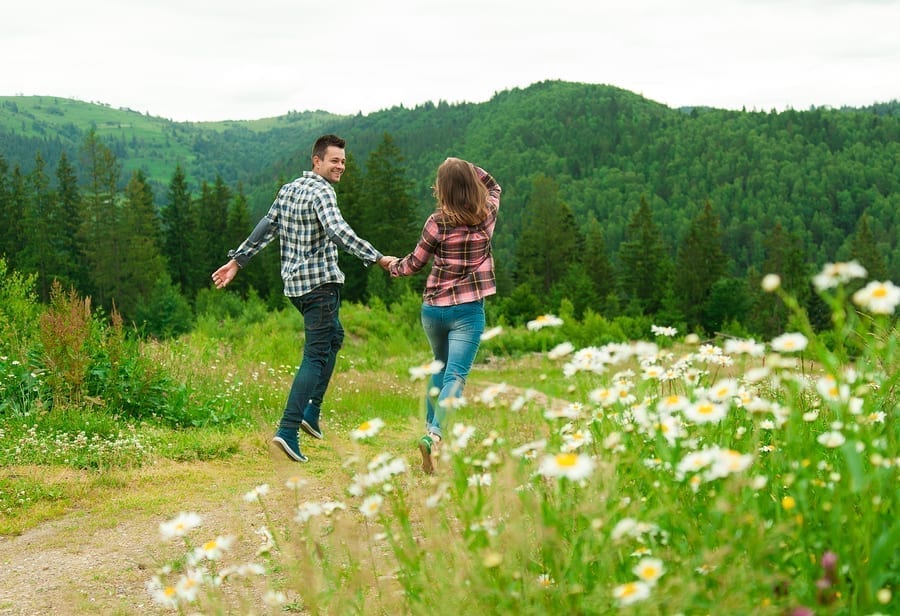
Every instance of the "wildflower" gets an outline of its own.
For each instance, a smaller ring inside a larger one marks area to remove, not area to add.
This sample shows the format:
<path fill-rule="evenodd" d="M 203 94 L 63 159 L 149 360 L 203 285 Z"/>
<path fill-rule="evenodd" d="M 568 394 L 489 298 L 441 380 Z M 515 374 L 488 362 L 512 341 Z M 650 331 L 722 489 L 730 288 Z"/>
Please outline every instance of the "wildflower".
<path fill-rule="evenodd" d="M 665 569 L 660 559 L 644 557 L 638 563 L 632 570 L 637 577 L 648 584 L 654 585 L 659 578 L 664 574 Z"/>
<path fill-rule="evenodd" d="M 708 400 L 701 399 L 695 403 L 690 405 L 684 410 L 684 414 L 687 419 L 696 423 L 708 423 L 717 422 L 721 420 L 726 416 L 728 408 L 727 406 Z"/>
<path fill-rule="evenodd" d="M 500 394 L 506 393 L 509 389 L 506 383 L 499 383 L 501 384 L 490 385 L 483 390 L 479 396 L 481 402 L 487 405 L 492 405 Z"/>
<path fill-rule="evenodd" d="M 259 502 L 261 496 L 265 496 L 269 491 L 269 484 L 261 484 L 245 494 L 243 498 L 247 502 Z"/>
<path fill-rule="evenodd" d="M 593 390 L 589 392 L 588 397 L 594 403 L 604 407 L 608 407 L 617 401 L 617 397 L 613 389 L 602 387 Z"/>
<path fill-rule="evenodd" d="M 498 336 L 504 332 L 502 326 L 496 326 L 483 332 L 480 337 L 481 341 L 486 341 Z"/>
<path fill-rule="evenodd" d="M 481 474 L 475 473 L 477 474 L 472 475 L 467 478 L 467 482 L 469 486 L 473 487 L 488 486 L 492 485 L 492 475 L 489 473 L 485 473 Z"/>
<path fill-rule="evenodd" d="M 656 411 L 662 415 L 667 415 L 674 412 L 683 411 L 689 404 L 689 400 L 684 396 L 677 394 L 672 394 L 659 400 L 656 405 Z"/>
<path fill-rule="evenodd" d="M 796 506 L 796 501 L 791 495 L 787 495 L 782 498 L 781 503 L 782 507 L 787 511 L 793 510 Z"/>
<path fill-rule="evenodd" d="M 182 512 L 172 520 L 168 522 L 161 523 L 159 527 L 163 539 L 168 540 L 177 537 L 183 536 L 188 532 L 201 524 L 201 519 L 199 515 L 195 513 L 186 513 Z"/>
<path fill-rule="evenodd" d="M 594 462 L 589 456 L 568 452 L 549 456 L 545 456 L 540 465 L 538 473 L 546 477 L 564 477 L 571 480 L 576 481 L 584 479 L 590 475 L 594 469 Z"/>
<path fill-rule="evenodd" d="M 195 601 L 203 581 L 205 572 L 203 569 L 188 569 L 179 579 L 175 587 L 176 593 L 181 600 L 190 603 Z"/>
<path fill-rule="evenodd" d="M 572 433 L 566 434 L 563 437 L 564 444 L 563 451 L 568 452 L 574 451 L 587 444 L 592 443 L 592 436 L 590 432 L 586 432 L 581 430 L 578 430 Z"/>
<path fill-rule="evenodd" d="M 158 576 L 154 576 L 151 580 L 146 583 L 146 587 L 152 598 L 156 603 L 164 607 L 174 609 L 178 608 L 178 595 L 175 587 L 163 585 L 162 581 Z"/>
<path fill-rule="evenodd" d="M 546 447 L 547 441 L 543 439 L 542 440 L 534 441 L 526 443 L 514 449 L 510 452 L 513 457 L 520 458 L 534 458 L 538 452 L 543 451 Z"/>
<path fill-rule="evenodd" d="M 626 583 L 613 589 L 613 596 L 618 602 L 620 606 L 627 606 L 650 597 L 650 587 L 647 583 L 640 581 Z"/>
<path fill-rule="evenodd" d="M 380 511 L 384 498 L 379 494 L 374 494 L 367 497 L 360 506 L 360 510 L 366 518 L 374 518 Z"/>
<path fill-rule="evenodd" d="M 838 448 L 846 442 L 845 436 L 839 431 L 830 431 L 819 435 L 817 438 L 817 442 L 826 447 L 831 448 Z"/>
<path fill-rule="evenodd" d="M 712 387 L 711 387 L 707 393 L 712 400 L 716 402 L 725 402 L 738 394 L 738 383 L 736 379 L 727 378 L 719 381 Z"/>
<path fill-rule="evenodd" d="M 655 336 L 673 337 L 676 335 L 678 330 L 675 327 L 651 325 L 651 331 Z"/>
<path fill-rule="evenodd" d="M 734 355 L 743 354 L 753 357 L 763 357 L 765 349 L 764 344 L 756 342 L 754 339 L 729 339 L 725 341 L 724 350 L 726 353 Z"/>
<path fill-rule="evenodd" d="M 529 331 L 536 331 L 546 327 L 557 327 L 563 325 L 563 320 L 551 314 L 539 315 L 536 319 L 535 319 L 528 322 L 526 326 Z"/>
<path fill-rule="evenodd" d="M 301 523 L 305 523 L 314 516 L 322 515 L 324 511 L 320 504 L 313 502 L 305 502 L 297 507 L 297 511 L 295 515 L 294 520 Z"/>
<path fill-rule="evenodd" d="M 535 390 L 530 388 L 525 390 L 522 395 L 518 396 L 514 401 L 510 407 L 512 411 L 519 411 L 524 407 L 526 403 L 534 399 L 538 396 L 538 392 Z"/>
<path fill-rule="evenodd" d="M 307 481 L 299 476 L 290 476 L 286 481 L 285 484 L 287 488 L 293 490 L 297 490 L 305 485 L 306 485 Z"/>
<path fill-rule="evenodd" d="M 351 432 L 350 437 L 355 441 L 360 441 L 375 436 L 385 425 L 384 421 L 379 418 L 374 418 L 364 422 L 357 428 Z"/>
<path fill-rule="evenodd" d="M 855 260 L 844 263 L 827 263 L 819 274 L 813 277 L 813 283 L 818 292 L 832 288 L 856 278 L 864 278 L 868 275 L 866 269 Z"/>
<path fill-rule="evenodd" d="M 548 588 L 554 585 L 555 581 L 549 573 L 543 573 L 538 576 L 536 581 L 540 587 L 544 588 Z"/>
<path fill-rule="evenodd" d="M 558 359 L 570 354 L 574 351 L 574 345 L 570 342 L 564 342 L 555 346 L 548 354 L 548 358 L 552 360 Z"/>
<path fill-rule="evenodd" d="M 232 545 L 234 538 L 230 536 L 218 536 L 215 539 L 208 541 L 201 546 L 195 548 L 193 555 L 193 562 L 198 562 L 203 559 L 214 561 L 219 559 Z"/>
<path fill-rule="evenodd" d="M 563 407 L 546 409 L 544 412 L 544 417 L 549 420 L 556 419 L 563 419 L 572 420 L 580 418 L 584 411 L 584 407 L 579 403 L 569 403 Z"/>
<path fill-rule="evenodd" d="M 443 362 L 439 360 L 434 360 L 423 365 L 410 368 L 409 372 L 412 380 L 420 380 L 425 378 L 428 376 L 440 373 L 444 366 Z"/>
<path fill-rule="evenodd" d="M 785 333 L 775 338 L 770 342 L 773 349 L 779 352 L 793 352 L 802 351 L 807 347 L 808 341 L 806 337 L 800 333 Z"/>
<path fill-rule="evenodd" d="M 776 274 L 768 274 L 764 276 L 761 282 L 761 286 L 764 291 L 771 293 L 778 289 L 781 285 L 781 281 L 780 277 Z"/>
<path fill-rule="evenodd" d="M 853 296 L 853 301 L 859 306 L 866 309 L 875 314 L 892 314 L 900 301 L 900 287 L 895 286 L 892 282 L 888 281 L 884 282 L 872 281 L 863 288 L 855 292 Z"/>

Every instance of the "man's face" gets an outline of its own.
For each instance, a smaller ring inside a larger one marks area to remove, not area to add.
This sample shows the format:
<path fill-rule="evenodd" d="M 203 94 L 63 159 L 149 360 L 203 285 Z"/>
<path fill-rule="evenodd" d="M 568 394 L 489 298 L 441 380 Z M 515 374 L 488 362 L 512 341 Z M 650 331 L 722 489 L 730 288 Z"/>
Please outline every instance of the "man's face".
<path fill-rule="evenodd" d="M 344 149 L 333 146 L 328 146 L 322 159 L 317 156 L 313 156 L 313 171 L 324 178 L 331 183 L 338 183 L 345 168 L 346 158 Z"/>

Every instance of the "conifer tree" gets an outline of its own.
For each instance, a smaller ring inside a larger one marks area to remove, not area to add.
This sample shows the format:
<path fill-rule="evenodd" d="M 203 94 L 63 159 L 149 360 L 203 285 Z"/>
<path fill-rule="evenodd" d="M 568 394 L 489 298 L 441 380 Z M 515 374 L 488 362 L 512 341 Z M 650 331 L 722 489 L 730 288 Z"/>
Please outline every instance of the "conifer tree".
<path fill-rule="evenodd" d="M 571 264 L 581 262 L 584 240 L 576 224 L 570 207 L 560 199 L 558 183 L 554 179 L 540 176 L 534 180 L 534 188 L 530 199 L 525 208 L 522 234 L 516 247 L 517 283 L 528 285 L 539 293 L 545 294 L 566 276 Z"/>
<path fill-rule="evenodd" d="M 179 163 L 176 167 L 168 187 L 167 201 L 161 209 L 163 241 L 163 251 L 172 283 L 181 289 L 182 294 L 192 298 L 195 290 L 193 282 L 193 271 L 196 258 L 195 218 L 193 214 L 192 199 L 183 168 Z"/>
<path fill-rule="evenodd" d="M 95 305 L 108 309 L 112 307 L 112 298 L 115 290 L 121 288 L 123 273 L 123 246 L 129 240 L 120 235 L 122 209 L 117 192 L 117 184 L 119 177 L 119 164 L 109 147 L 104 144 L 93 129 L 85 138 L 81 151 L 82 166 L 87 180 L 81 203 L 81 217 L 78 238 L 88 271 L 90 283 L 89 295 L 93 297 Z"/>
<path fill-rule="evenodd" d="M 878 248 L 876 241 L 869 224 L 869 215 L 864 211 L 859 220 L 855 231 L 850 242 L 850 252 L 851 258 L 856 259 L 867 271 L 868 279 L 885 281 L 888 277 L 888 269 L 884 259 Z"/>
<path fill-rule="evenodd" d="M 702 323 L 702 317 L 705 304 L 715 283 L 726 271 L 726 258 L 722 245 L 718 217 L 714 214 L 710 202 L 706 201 L 703 209 L 691 223 L 678 249 L 673 279 L 673 285 L 678 307 L 685 316 L 689 327 L 700 325 L 707 329 L 709 324 Z"/>
<path fill-rule="evenodd" d="M 653 314 L 661 308 L 665 297 L 671 271 L 671 266 L 660 231 L 653 220 L 652 213 L 646 198 L 642 196 L 639 207 L 632 216 L 627 226 L 625 238 L 619 249 L 619 279 L 626 301 L 633 303 L 636 309 L 644 314 Z"/>
<path fill-rule="evenodd" d="M 62 262 L 58 274 L 64 286 L 72 286 L 83 294 L 87 288 L 87 274 L 77 237 L 81 219 L 80 195 L 76 173 L 64 150 L 58 162 L 56 176 L 57 180 L 56 191 L 58 198 L 58 210 L 60 218 L 56 227 L 61 229 L 58 239 L 58 248 Z"/>
<path fill-rule="evenodd" d="M 125 190 L 125 208 L 123 212 L 121 234 L 129 240 L 123 248 L 123 275 L 121 283 L 115 294 L 116 304 L 123 317 L 134 318 L 139 308 L 149 300 L 158 282 L 165 273 L 165 264 L 161 251 L 161 233 L 160 224 L 154 201 L 152 190 L 143 171 L 135 170 Z"/>
<path fill-rule="evenodd" d="M 365 210 L 367 203 L 365 188 L 365 180 L 353 154 L 348 152 L 344 173 L 339 184 L 335 185 L 339 207 L 344 218 L 351 227 L 360 235 L 368 240 L 373 241 L 367 233 Z M 345 281 L 342 293 L 344 299 L 351 302 L 365 302 L 368 297 L 367 283 L 368 279 L 368 273 L 363 263 L 355 257 L 343 251 L 339 251 L 339 266 L 345 275 Z M 385 248 L 380 248 L 385 254 L 389 254 Z M 394 256 L 402 256 L 406 252 Z"/>
<path fill-rule="evenodd" d="M 384 133 L 381 144 L 367 156 L 364 186 L 364 197 L 361 201 L 361 225 L 355 227 L 356 232 L 371 243 L 384 254 L 402 256 L 412 250 L 418 237 L 418 224 L 415 218 L 414 205 L 411 195 L 411 183 L 406 177 L 405 158 L 391 135 Z M 402 294 L 407 285 L 402 281 L 394 281 L 390 284 L 380 285 L 379 296 L 388 303 Z M 372 292 L 371 277 L 376 277 L 384 282 L 386 274 L 379 269 L 366 271 L 367 279 L 366 285 L 367 295 Z"/>
<path fill-rule="evenodd" d="M 27 197 L 26 184 L 26 179 L 19 166 L 15 165 L 8 182 L 4 181 L 5 187 L 0 186 L 0 223 L 0 257 L 4 257 L 9 269 L 17 269 L 19 265 L 19 255 L 24 229 L 24 205 Z"/>
<path fill-rule="evenodd" d="M 35 165 L 28 179 L 27 197 L 24 203 L 22 223 L 27 232 L 20 238 L 21 244 L 18 260 L 18 268 L 24 272 L 37 274 L 36 290 L 40 299 L 45 302 L 49 301 L 51 284 L 57 272 L 54 256 L 54 238 L 60 231 L 54 228 L 54 220 L 58 218 L 54 213 L 54 196 L 51 191 L 42 156 L 38 153 L 35 158 Z"/>
<path fill-rule="evenodd" d="M 8 175 L 9 171 L 8 165 L 5 158 L 0 153 L 0 258 L 4 259 L 8 259 L 12 251 L 12 219 L 13 215 L 10 182 Z"/>
<path fill-rule="evenodd" d="M 595 312 L 602 312 L 608 315 L 610 307 L 607 301 L 610 296 L 614 296 L 616 288 L 616 276 L 610 259 L 602 226 L 592 215 L 588 224 L 585 240 L 585 249 L 583 255 L 583 267 L 592 282 L 594 293 L 598 303 L 592 307 Z"/>

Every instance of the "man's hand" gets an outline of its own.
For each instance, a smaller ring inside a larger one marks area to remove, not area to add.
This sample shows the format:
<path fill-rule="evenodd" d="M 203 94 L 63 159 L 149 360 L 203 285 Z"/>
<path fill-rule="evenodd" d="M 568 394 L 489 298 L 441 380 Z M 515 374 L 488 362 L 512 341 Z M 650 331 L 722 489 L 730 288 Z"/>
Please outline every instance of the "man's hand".
<path fill-rule="evenodd" d="M 397 257 L 384 255 L 377 261 L 378 265 L 382 267 L 386 271 L 390 272 L 390 266 L 399 259 Z"/>
<path fill-rule="evenodd" d="M 215 285 L 219 289 L 221 289 L 228 285 L 234 278 L 239 268 L 237 261 L 233 259 L 231 260 L 216 270 L 212 275 L 212 279 Z"/>

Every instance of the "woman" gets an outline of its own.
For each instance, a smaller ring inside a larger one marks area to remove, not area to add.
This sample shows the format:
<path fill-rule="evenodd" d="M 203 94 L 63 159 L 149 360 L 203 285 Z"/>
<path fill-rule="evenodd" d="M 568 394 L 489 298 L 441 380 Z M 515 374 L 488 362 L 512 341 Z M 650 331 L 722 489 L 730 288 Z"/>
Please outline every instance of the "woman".
<path fill-rule="evenodd" d="M 426 395 L 426 434 L 419 439 L 423 472 L 433 473 L 435 456 L 442 437 L 447 409 L 461 396 L 467 377 L 475 358 L 485 326 L 484 298 L 497 292 L 491 243 L 499 208 L 501 187 L 486 171 L 462 159 L 448 157 L 438 168 L 434 192 L 437 203 L 436 211 L 428 217 L 415 250 L 401 259 L 393 261 L 387 268 L 392 276 L 409 276 L 419 271 L 433 258 L 434 262 L 426 283 L 421 311 L 421 321 L 435 358 L 444 366 L 432 376 L 429 391 L 435 387 L 439 391 L 435 404 L 431 395 Z"/>

